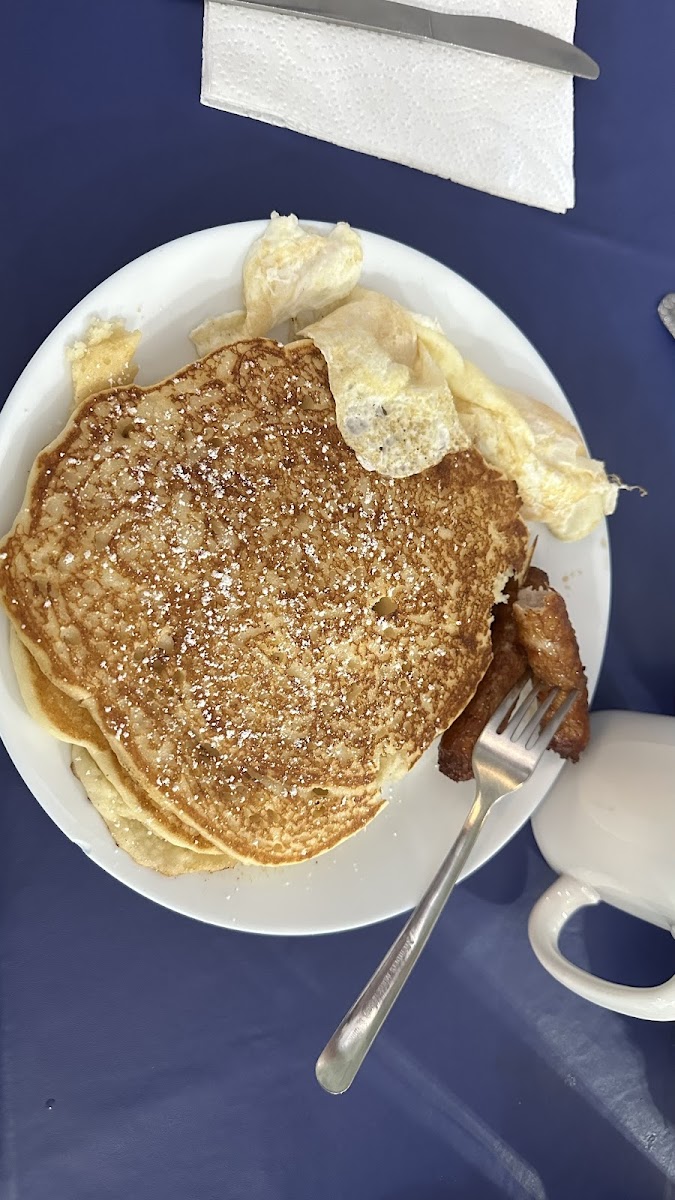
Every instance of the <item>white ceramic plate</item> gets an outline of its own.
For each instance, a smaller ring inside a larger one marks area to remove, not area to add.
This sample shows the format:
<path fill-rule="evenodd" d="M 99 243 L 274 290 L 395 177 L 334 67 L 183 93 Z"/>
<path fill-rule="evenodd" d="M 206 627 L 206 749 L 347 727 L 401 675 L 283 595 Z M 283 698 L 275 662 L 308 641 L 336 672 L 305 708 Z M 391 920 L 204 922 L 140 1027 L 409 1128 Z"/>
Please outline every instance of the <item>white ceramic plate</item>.
<path fill-rule="evenodd" d="M 23 709 L 10 661 L 5 617 L 0 632 L 0 733 L 19 773 L 54 822 L 106 871 L 137 891 L 174 910 L 222 926 L 273 934 L 306 934 L 354 928 L 401 913 L 414 905 L 458 830 L 472 800 L 472 784 L 455 785 L 438 773 L 434 745 L 397 789 L 390 804 L 365 831 L 311 863 L 280 869 L 242 867 L 212 875 L 168 879 L 136 865 L 118 849 L 71 773 L 68 748 L 41 731 Z M 266 223 L 252 222 L 200 231 L 150 252 L 113 275 L 76 306 L 41 346 L 19 379 L 0 415 L 0 530 L 9 529 L 23 498 L 28 472 L 37 452 L 62 429 L 68 414 L 70 382 L 63 348 L 81 335 L 92 317 L 124 317 L 129 327 L 141 327 L 139 384 L 151 384 L 195 357 L 187 332 L 207 316 L 240 306 L 241 267 L 245 253 Z M 411 309 L 437 318 L 461 350 L 500 382 L 543 400 L 573 419 L 571 410 L 552 374 L 522 333 L 479 291 L 443 265 L 403 245 L 365 232 L 363 284 L 385 292 Z M 568 545 L 540 532 L 536 559 L 566 596 L 592 689 L 596 683 L 605 642 L 609 608 L 610 566 L 605 527 L 580 543 Z M 523 790 L 502 802 L 489 818 L 465 875 L 489 859 L 517 832 L 544 796 L 561 768 L 560 760 L 550 754 Z"/>

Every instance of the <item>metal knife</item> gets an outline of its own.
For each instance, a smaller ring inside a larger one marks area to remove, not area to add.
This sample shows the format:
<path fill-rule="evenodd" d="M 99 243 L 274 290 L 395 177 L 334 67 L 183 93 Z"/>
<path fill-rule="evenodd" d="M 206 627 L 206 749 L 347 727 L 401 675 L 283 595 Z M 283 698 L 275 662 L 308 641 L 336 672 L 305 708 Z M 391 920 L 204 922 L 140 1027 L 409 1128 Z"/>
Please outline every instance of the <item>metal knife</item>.
<path fill-rule="evenodd" d="M 662 300 L 658 306 L 658 314 L 666 328 L 675 339 L 675 293 L 668 293 Z"/>
<path fill-rule="evenodd" d="M 505 19 L 471 15 L 442 13 L 388 0 L 280 0 L 276 4 L 265 0 L 218 0 L 230 5 L 285 15 L 295 15 L 323 22 L 362 28 L 418 40 L 444 43 L 491 55 L 529 63 L 588 79 L 596 79 L 600 73 L 596 62 L 576 46 L 542 31 Z"/>

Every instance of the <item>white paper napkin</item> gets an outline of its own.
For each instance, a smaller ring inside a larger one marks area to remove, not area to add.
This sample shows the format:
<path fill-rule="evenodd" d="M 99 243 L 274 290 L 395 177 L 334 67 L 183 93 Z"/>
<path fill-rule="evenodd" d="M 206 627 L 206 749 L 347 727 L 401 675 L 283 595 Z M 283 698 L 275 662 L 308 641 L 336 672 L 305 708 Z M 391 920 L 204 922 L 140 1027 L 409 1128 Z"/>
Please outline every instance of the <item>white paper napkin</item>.
<path fill-rule="evenodd" d="M 282 126 L 374 156 L 390 159 L 484 191 L 562 213 L 574 204 L 573 143 L 573 84 L 571 78 L 552 71 L 445 46 L 411 41 L 372 32 L 322 24 L 301 18 L 247 10 L 205 0 L 201 99 L 204 104 Z M 576 16 L 576 0 L 425 0 L 424 7 L 510 18 L 572 41 Z"/>

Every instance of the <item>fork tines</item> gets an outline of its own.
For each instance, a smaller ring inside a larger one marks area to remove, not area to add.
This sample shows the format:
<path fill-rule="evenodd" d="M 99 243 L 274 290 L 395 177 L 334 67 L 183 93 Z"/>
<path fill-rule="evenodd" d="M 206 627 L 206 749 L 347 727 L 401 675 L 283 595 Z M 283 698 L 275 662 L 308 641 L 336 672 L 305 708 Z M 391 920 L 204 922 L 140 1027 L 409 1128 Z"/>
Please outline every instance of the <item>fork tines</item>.
<path fill-rule="evenodd" d="M 489 726 L 514 742 L 520 742 L 528 749 L 542 749 L 548 746 L 568 714 L 578 694 L 577 690 L 568 693 L 562 704 L 540 731 L 540 726 L 546 715 L 563 693 L 561 689 L 556 687 L 549 689 L 533 711 L 533 705 L 537 699 L 537 689 L 531 674 L 527 673 L 506 696 L 489 722 Z"/>

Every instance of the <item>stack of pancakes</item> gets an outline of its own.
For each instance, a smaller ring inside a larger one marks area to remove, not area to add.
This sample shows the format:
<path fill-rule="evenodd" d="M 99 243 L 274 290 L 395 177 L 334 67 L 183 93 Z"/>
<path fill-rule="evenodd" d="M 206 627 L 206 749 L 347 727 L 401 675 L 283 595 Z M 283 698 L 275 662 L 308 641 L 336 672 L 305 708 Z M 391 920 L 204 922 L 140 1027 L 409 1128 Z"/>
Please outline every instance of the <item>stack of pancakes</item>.
<path fill-rule="evenodd" d="M 491 661 L 491 612 L 509 577 L 523 571 L 527 539 L 516 488 L 469 448 L 410 478 L 390 479 L 362 468 L 337 429 L 325 361 L 312 341 L 284 346 L 260 337 L 224 347 L 153 388 L 125 386 L 83 400 L 60 436 L 37 457 L 17 522 L 0 546 L 0 595 L 12 622 L 14 661 L 29 711 L 73 747 L 73 768 L 116 839 L 138 861 L 170 874 L 221 868 L 235 859 L 267 865 L 304 861 L 357 832 L 379 811 L 384 784 L 399 778 L 466 707 Z"/>

